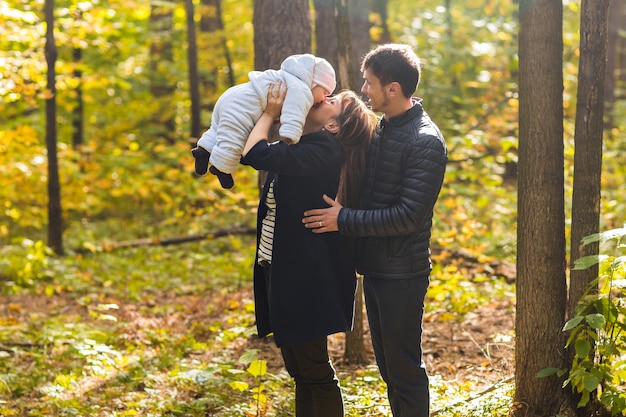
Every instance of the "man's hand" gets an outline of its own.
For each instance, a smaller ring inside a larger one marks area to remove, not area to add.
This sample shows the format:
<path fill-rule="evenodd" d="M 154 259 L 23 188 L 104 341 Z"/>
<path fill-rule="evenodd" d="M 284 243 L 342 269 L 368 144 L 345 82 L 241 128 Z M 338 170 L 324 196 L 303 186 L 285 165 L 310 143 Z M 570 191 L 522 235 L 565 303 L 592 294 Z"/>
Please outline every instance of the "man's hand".
<path fill-rule="evenodd" d="M 307 210 L 304 214 L 304 218 L 302 220 L 306 228 L 312 229 L 313 233 L 321 233 L 338 231 L 338 226 L 337 221 L 339 212 L 343 206 L 341 204 L 324 194 L 323 197 L 324 201 L 330 205 L 328 208 Z"/>

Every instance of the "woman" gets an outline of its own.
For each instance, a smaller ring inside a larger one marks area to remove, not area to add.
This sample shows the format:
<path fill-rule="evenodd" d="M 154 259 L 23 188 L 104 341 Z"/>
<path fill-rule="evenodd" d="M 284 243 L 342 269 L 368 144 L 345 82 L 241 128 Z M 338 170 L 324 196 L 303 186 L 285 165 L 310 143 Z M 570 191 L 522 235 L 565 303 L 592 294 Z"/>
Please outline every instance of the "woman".
<path fill-rule="evenodd" d="M 322 195 L 337 197 L 345 205 L 355 207 L 365 167 L 365 157 L 377 121 L 376 116 L 353 92 L 344 91 L 313 108 L 307 115 L 301 140 L 295 146 L 279 142 L 270 145 L 267 140 L 272 123 L 280 114 L 286 90 L 278 84 L 269 88 L 268 105 L 252 131 L 244 148 L 242 162 L 259 170 L 268 171 L 268 178 L 263 190 L 258 212 L 258 247 L 254 273 L 254 285 L 257 327 L 260 338 L 273 333 L 276 344 L 280 347 L 286 368 L 296 383 L 296 417 L 328 417 L 343 416 L 343 404 L 339 385 L 327 352 L 327 335 L 352 329 L 356 280 L 352 253 L 347 240 L 337 233 L 312 234 L 300 221 L 305 210 L 323 204 Z"/>

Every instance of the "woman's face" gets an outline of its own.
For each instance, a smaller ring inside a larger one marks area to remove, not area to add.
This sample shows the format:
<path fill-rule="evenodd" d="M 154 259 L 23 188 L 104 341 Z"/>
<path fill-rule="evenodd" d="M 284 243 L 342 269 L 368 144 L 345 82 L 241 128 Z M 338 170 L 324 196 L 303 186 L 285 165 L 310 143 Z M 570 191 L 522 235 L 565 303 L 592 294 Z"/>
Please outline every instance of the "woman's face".
<path fill-rule="evenodd" d="M 331 93 L 324 88 L 320 86 L 316 86 L 312 88 L 313 99 L 314 105 L 323 102 Z"/>
<path fill-rule="evenodd" d="M 322 102 L 314 106 L 309 112 L 306 120 L 307 124 L 314 124 L 323 127 L 329 123 L 335 121 L 341 112 L 342 109 L 340 100 L 335 97 L 326 97 Z"/>

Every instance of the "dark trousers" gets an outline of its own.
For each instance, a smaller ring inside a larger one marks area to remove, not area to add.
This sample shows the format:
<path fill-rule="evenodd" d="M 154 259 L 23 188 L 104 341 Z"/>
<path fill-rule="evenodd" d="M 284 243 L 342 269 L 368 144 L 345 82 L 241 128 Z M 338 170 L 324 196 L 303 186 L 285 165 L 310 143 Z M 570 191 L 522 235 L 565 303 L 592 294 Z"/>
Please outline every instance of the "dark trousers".
<path fill-rule="evenodd" d="M 394 417 L 429 417 L 429 382 L 422 356 L 421 342 L 424 301 L 429 282 L 428 276 L 409 279 L 383 279 L 364 276 L 364 291 L 371 336 L 376 360 L 383 380 L 387 383 L 389 400 Z"/>
<path fill-rule="evenodd" d="M 335 371 L 329 359 L 327 347 L 327 338 L 323 337 L 306 343 L 281 347 L 281 351 L 287 371 L 295 381 L 296 417 L 342 417 L 344 412 L 342 398 L 338 380 L 335 375 Z"/>

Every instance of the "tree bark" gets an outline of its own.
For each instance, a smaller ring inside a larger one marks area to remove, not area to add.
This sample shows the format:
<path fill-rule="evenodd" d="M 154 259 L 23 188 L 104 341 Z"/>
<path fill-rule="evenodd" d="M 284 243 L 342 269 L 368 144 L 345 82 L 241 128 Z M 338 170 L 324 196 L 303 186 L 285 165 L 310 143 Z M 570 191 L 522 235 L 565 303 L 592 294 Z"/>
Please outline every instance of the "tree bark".
<path fill-rule="evenodd" d="M 174 108 L 171 104 L 171 97 L 175 90 L 175 86 L 170 77 L 169 70 L 173 61 L 173 46 L 172 42 L 173 20 L 173 11 L 170 5 L 152 0 L 149 22 L 151 35 L 150 54 L 150 90 L 155 100 L 159 105 L 156 122 L 158 126 L 155 134 L 164 138 L 173 145 L 174 141 L 172 134 L 175 130 Z"/>
<path fill-rule="evenodd" d="M 48 246 L 52 248 L 57 255 L 64 255 L 62 232 L 63 228 L 62 219 L 62 209 L 58 165 L 57 142 L 56 111 L 56 76 L 55 65 L 57 57 L 57 49 L 54 36 L 54 0 L 46 0 L 44 6 L 45 10 L 46 30 L 45 56 L 47 64 L 46 122 L 46 140 L 48 160 L 48 182 L 47 186 L 48 192 Z"/>
<path fill-rule="evenodd" d="M 388 16 L 388 0 L 372 0 L 372 13 L 374 14 L 375 18 L 373 25 L 377 30 L 375 32 L 376 34 L 373 40 L 379 44 L 383 44 L 392 42 L 391 36 L 387 22 Z"/>
<path fill-rule="evenodd" d="M 370 27 L 369 16 L 369 0 L 348 0 L 348 4 L 350 20 L 351 46 L 351 56 L 353 79 L 353 84 L 350 84 L 349 88 L 359 93 L 363 82 L 360 66 L 363 58 L 369 51 L 371 47 Z"/>
<path fill-rule="evenodd" d="M 336 70 L 339 65 L 337 53 L 337 33 L 335 19 L 334 0 L 314 0 L 315 14 L 315 33 L 316 55 L 325 58 Z"/>
<path fill-rule="evenodd" d="M 514 412 L 515 416 L 552 416 L 560 413 L 562 404 L 567 404 L 567 397 L 561 387 L 562 380 L 555 376 L 537 379 L 536 374 L 544 368 L 565 366 L 563 350 L 565 342 L 561 329 L 564 323 L 566 304 L 566 279 L 564 193 L 563 96 L 563 74 L 562 2 L 558 0 L 520 0 L 519 68 L 519 157 L 518 196 L 516 349 L 515 361 L 516 377 L 515 403 L 520 405 Z"/>
<path fill-rule="evenodd" d="M 191 107 L 191 119 L 190 136 L 197 139 L 201 134 L 200 107 L 200 99 L 198 71 L 197 49 L 195 19 L 195 12 L 193 0 L 185 0 L 186 18 L 188 38 L 188 71 L 190 95 Z"/>
<path fill-rule="evenodd" d="M 254 48 L 255 54 L 254 65 L 256 70 L 278 69 L 283 60 L 290 55 L 311 52 L 311 46 L 312 34 L 309 5 L 308 0 L 254 0 L 253 26 L 254 30 Z M 267 172 L 259 171 L 258 186 L 260 191 L 267 177 Z"/>
<path fill-rule="evenodd" d="M 626 32 L 626 3 L 622 0 L 614 0 L 610 1 L 608 15 L 608 40 L 607 51 L 606 72 L 604 90 L 606 122 L 605 128 L 611 133 L 611 130 L 614 126 L 615 115 L 613 114 L 616 98 L 617 81 L 619 78 L 619 73 L 626 72 L 626 68 L 620 69 L 617 63 L 623 63 L 619 56 L 626 55 L 626 36 L 619 34 Z"/>
<path fill-rule="evenodd" d="M 575 144 L 570 255 L 570 278 L 568 309 L 568 318 L 573 317 L 577 304 L 589 288 L 593 280 L 597 278 L 599 268 L 597 264 L 584 270 L 575 270 L 571 268 L 575 261 L 581 257 L 599 254 L 599 242 L 582 246 L 582 238 L 599 232 L 602 160 L 604 101 L 604 84 L 606 73 L 608 30 L 608 16 L 609 0 L 582 0 L 580 31 L 580 52 L 575 130 L 574 140 Z M 590 400 L 588 407 L 579 409 L 578 416 L 584 417 L 595 404 L 597 397 Z M 576 350 L 572 346 L 568 353 L 569 365 L 573 359 Z M 573 403 L 579 403 L 580 395 L 573 394 Z"/>
<path fill-rule="evenodd" d="M 72 117 L 72 124 L 73 128 L 72 135 L 72 145 L 74 149 L 78 149 L 83 143 L 84 131 L 83 127 L 84 123 L 84 104 L 82 90 L 82 72 L 81 68 L 82 64 L 82 49 L 79 47 L 73 47 L 73 60 L 74 68 L 73 75 L 77 82 L 75 90 L 76 94 L 75 101 L 76 99 L 76 105 L 73 110 Z"/>
<path fill-rule="evenodd" d="M 337 38 L 337 47 L 338 67 L 336 68 L 337 76 L 338 89 L 348 89 L 353 87 L 355 82 L 352 58 L 352 46 L 350 26 L 350 11 L 348 5 L 348 0 L 334 0 L 335 14 L 335 31 Z"/>

